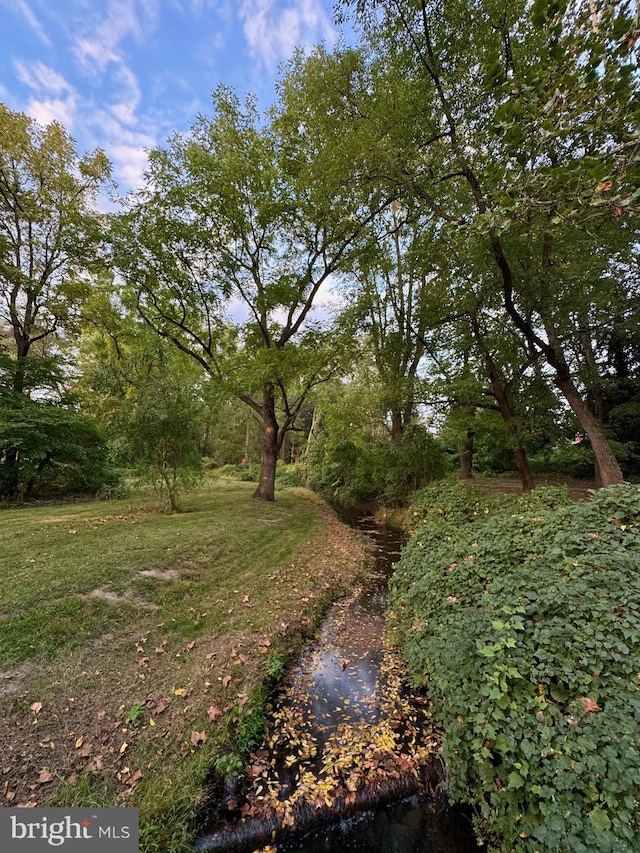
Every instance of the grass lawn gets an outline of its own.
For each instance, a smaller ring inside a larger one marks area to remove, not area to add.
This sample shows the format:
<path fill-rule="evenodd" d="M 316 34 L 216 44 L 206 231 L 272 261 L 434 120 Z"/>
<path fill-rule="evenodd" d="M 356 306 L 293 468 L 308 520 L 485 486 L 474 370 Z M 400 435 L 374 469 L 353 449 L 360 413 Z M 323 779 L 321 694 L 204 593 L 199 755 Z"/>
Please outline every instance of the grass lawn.
<path fill-rule="evenodd" d="M 0 747 L 1 805 L 138 806 L 141 818 L 141 852 L 177 853 L 190 848 L 194 817 L 205 790 L 207 773 L 214 764 L 231 771 L 260 734 L 266 687 L 281 674 L 285 660 L 314 629 L 327 603 L 351 587 L 366 572 L 366 549 L 359 535 L 340 524 L 331 513 L 302 489 L 280 490 L 274 505 L 252 500 L 253 484 L 219 480 L 184 500 L 184 513 L 162 514 L 149 495 L 114 501 L 46 505 L 0 511 Z"/>

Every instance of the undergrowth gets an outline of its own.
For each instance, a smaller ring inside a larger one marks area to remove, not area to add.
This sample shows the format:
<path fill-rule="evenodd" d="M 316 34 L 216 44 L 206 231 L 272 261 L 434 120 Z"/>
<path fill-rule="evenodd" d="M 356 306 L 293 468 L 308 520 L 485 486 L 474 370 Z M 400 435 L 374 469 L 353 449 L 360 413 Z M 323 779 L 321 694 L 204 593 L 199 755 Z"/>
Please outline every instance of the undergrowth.
<path fill-rule="evenodd" d="M 392 584 L 392 624 L 415 682 L 429 691 L 437 721 L 445 731 L 443 749 L 450 773 L 449 794 L 476 805 L 478 829 L 494 851 L 546 851 L 556 853 L 634 851 L 640 831 L 640 599 L 640 491 L 637 486 L 623 485 L 600 490 L 587 502 L 570 505 L 559 490 L 540 490 L 525 498 L 472 498 L 459 483 L 424 491 L 412 512 L 426 523 L 416 532 L 404 554 Z"/>

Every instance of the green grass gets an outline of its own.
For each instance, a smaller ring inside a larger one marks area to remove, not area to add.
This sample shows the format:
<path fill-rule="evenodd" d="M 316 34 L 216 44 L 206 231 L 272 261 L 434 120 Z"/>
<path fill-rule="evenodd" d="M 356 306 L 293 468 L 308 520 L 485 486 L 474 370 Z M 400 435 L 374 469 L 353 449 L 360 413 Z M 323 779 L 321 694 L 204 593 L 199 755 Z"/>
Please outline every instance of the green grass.
<path fill-rule="evenodd" d="M 328 603 L 362 575 L 364 552 L 353 534 L 341 528 L 333 533 L 333 550 L 325 551 L 324 531 L 336 523 L 313 502 L 281 488 L 274 504 L 252 500 L 253 484 L 217 479 L 182 500 L 183 512 L 171 516 L 161 512 L 151 494 L 138 494 L 125 499 L 26 507 L 0 510 L 0 670 L 9 671 L 12 692 L 0 697 L 0 750 L 7 754 L 7 789 L 16 789 L 14 804 L 35 798 L 39 805 L 96 806 L 131 804 L 141 809 L 141 853 L 185 853 L 190 849 L 196 811 L 211 767 L 236 764 L 242 752 L 260 737 L 263 707 L 270 686 Z M 118 774 L 126 768 L 144 774 L 136 788 L 128 788 Z M 92 743 L 92 754 L 81 760 L 73 748 L 79 734 Z M 146 701 L 171 696 L 171 704 L 150 723 L 155 711 Z M 104 761 L 104 772 L 91 771 L 87 764 L 98 752 Z M 38 784 L 40 768 L 54 771 L 55 781 Z M 206 732 L 206 741 L 191 748 L 191 732 Z M 30 779 L 25 778 L 19 756 L 29 754 Z M 213 723 L 206 712 L 212 705 L 221 709 L 221 718 Z M 189 687 L 188 700 L 173 693 L 178 687 Z M 126 755 L 120 761 L 119 746 L 127 740 Z M 270 637 L 270 646 L 259 648 L 262 637 Z"/>
<path fill-rule="evenodd" d="M 249 499 L 252 489 L 250 484 L 223 482 L 184 501 L 185 512 L 171 516 L 156 511 L 153 499 L 82 503 L 0 511 L 0 540 L 4 544 L 0 558 L 0 615 L 0 666 L 12 666 L 38 654 L 56 655 L 104 632 L 125 628 L 139 608 L 137 601 L 161 607 L 157 615 L 166 619 L 169 628 L 190 640 L 217 625 L 228 600 L 238 597 L 233 591 L 250 584 L 254 599 L 269 595 L 273 567 L 287 563 L 312 529 L 315 516 L 311 505 L 282 492 L 276 504 L 260 504 Z M 143 570 L 161 572 L 173 569 L 180 572 L 180 578 L 165 584 L 139 574 Z M 101 598 L 82 598 L 97 589 L 132 599 L 112 604 Z M 256 631 L 268 627 L 268 618 L 256 611 L 252 626 Z M 246 627 L 245 614 L 240 612 L 237 619 L 225 619 L 226 628 Z M 208 616 L 196 620 L 193 610 L 202 612 L 201 601 L 225 602 L 208 607 Z"/>

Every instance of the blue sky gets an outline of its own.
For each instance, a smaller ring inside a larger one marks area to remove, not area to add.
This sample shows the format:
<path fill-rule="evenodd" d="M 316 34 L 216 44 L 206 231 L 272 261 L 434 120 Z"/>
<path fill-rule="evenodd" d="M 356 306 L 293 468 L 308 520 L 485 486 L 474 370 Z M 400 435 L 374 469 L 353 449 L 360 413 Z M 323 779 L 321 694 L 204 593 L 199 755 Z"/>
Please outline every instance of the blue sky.
<path fill-rule="evenodd" d="M 43 124 L 57 118 L 75 138 L 81 151 L 101 146 L 112 161 L 119 192 L 124 192 L 140 184 L 146 160 L 145 150 L 163 143 L 173 131 L 186 131 L 198 112 L 210 112 L 210 93 L 220 82 L 232 85 L 241 96 L 252 91 L 264 109 L 272 99 L 279 64 L 290 57 L 297 44 L 308 47 L 323 41 L 330 46 L 339 38 L 332 21 L 332 0 L 0 0 L 0 100 L 13 110 L 24 111 Z"/>

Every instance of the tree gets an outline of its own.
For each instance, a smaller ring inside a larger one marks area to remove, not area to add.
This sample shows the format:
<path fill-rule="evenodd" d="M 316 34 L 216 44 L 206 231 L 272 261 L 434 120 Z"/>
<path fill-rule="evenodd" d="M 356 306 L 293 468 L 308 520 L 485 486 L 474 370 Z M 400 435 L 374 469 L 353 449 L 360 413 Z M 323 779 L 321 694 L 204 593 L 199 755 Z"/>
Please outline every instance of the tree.
<path fill-rule="evenodd" d="M 60 404 L 64 391 L 64 376 L 60 368 L 60 341 L 64 331 L 71 329 L 89 285 L 88 273 L 97 253 L 100 219 L 94 208 L 96 194 L 109 180 L 110 166 L 101 150 L 79 156 L 73 141 L 61 125 L 55 122 L 43 129 L 26 115 L 12 112 L 0 103 L 0 330 L 6 359 L 2 373 L 2 390 L 24 414 L 31 413 L 22 423 L 25 430 L 35 428 L 33 418 L 49 422 L 54 409 L 36 410 L 46 400 Z M 20 454 L 31 439 L 11 430 L 13 445 L 6 432 L 1 462 L 4 493 L 10 496 L 18 492 L 21 466 Z M 40 402 L 30 399 L 36 391 Z M 58 407 L 56 417 L 62 417 L 62 410 Z"/>
<path fill-rule="evenodd" d="M 166 148 L 153 151 L 145 190 L 130 202 L 128 212 L 114 224 L 114 260 L 146 323 L 232 389 L 261 419 L 263 436 L 260 480 L 254 497 L 273 501 L 277 458 L 287 432 L 293 429 L 310 390 L 340 369 L 340 342 L 310 316 L 320 291 L 353 262 L 357 239 L 386 201 L 377 188 L 355 191 L 352 161 L 336 161 L 328 132 L 331 123 L 312 98 L 313 71 L 325 61 L 332 74 L 341 75 L 341 62 L 320 52 L 308 63 L 298 56 L 282 85 L 279 105 L 263 124 L 251 99 L 243 107 L 233 92 L 223 86 L 214 93 L 214 117 L 200 116 L 187 136 L 174 136 Z"/>
<path fill-rule="evenodd" d="M 109 450 L 114 464 L 133 468 L 139 472 L 144 482 L 151 484 L 163 504 L 171 511 L 177 511 L 179 493 L 192 487 L 199 479 L 206 436 L 208 377 L 197 363 L 155 334 L 133 313 L 111 299 L 107 286 L 96 287 L 85 309 L 86 324 L 79 345 L 79 364 L 81 372 L 76 387 L 84 406 L 91 411 L 109 437 Z"/>
<path fill-rule="evenodd" d="M 433 303 L 432 290 L 437 289 L 435 264 L 430 254 L 434 254 L 433 222 L 400 207 L 395 202 L 387 212 L 378 218 L 369 249 L 358 258 L 353 271 L 355 282 L 351 296 L 353 304 L 343 315 L 347 321 L 350 317 L 366 336 L 366 344 L 371 350 L 379 379 L 385 389 L 386 407 L 389 413 L 391 437 L 399 439 L 415 415 L 419 369 L 426 347 L 425 335 L 432 319 Z"/>
<path fill-rule="evenodd" d="M 340 5 L 356 9 L 375 54 L 372 83 L 385 93 L 406 90 L 390 111 L 388 94 L 378 95 L 385 109 L 377 114 L 378 127 L 395 153 L 378 177 L 402 187 L 406 196 L 419 199 L 447 228 L 480 235 L 487 241 L 506 313 L 517 330 L 550 367 L 556 385 L 590 439 L 602 484 L 619 482 L 622 474 L 601 425 L 590 409 L 564 337 L 565 316 L 557 295 L 560 277 L 565 285 L 571 278 L 561 272 L 558 248 L 602 221 L 625 223 L 637 209 L 640 193 L 637 189 L 638 80 L 633 49 L 637 35 L 629 4 L 545 2 L 518 3 L 423 0 L 348 0 Z M 573 285 L 571 302 L 589 312 L 590 294 Z M 535 275 L 523 274 L 516 260 L 526 246 Z M 628 243 L 636 239 L 636 227 L 627 227 Z M 514 257 L 510 249 L 510 239 L 520 244 Z"/>

